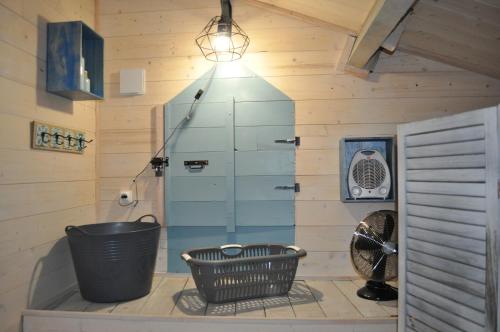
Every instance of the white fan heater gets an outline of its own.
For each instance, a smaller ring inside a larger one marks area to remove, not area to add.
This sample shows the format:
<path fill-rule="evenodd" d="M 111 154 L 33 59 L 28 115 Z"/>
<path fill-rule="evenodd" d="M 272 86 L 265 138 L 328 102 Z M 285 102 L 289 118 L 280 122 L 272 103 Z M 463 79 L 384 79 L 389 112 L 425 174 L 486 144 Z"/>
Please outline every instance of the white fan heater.
<path fill-rule="evenodd" d="M 348 178 L 348 186 L 351 197 L 355 199 L 368 198 L 372 198 L 387 199 L 390 192 L 391 184 L 391 178 L 389 169 L 387 163 L 381 154 L 381 153 L 375 150 L 359 150 L 354 155 L 350 164 Z"/>

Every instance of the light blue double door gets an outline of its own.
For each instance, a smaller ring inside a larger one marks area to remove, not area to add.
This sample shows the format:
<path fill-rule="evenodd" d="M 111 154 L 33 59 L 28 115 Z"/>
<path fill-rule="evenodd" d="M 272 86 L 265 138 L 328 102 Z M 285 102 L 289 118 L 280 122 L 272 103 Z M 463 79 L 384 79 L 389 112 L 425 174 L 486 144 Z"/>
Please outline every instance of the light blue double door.
<path fill-rule="evenodd" d="M 201 103 L 196 106 L 193 116 L 176 131 L 166 150 L 170 165 L 167 169 L 165 178 L 168 264 L 168 272 L 187 272 L 187 266 L 180 258 L 180 253 L 189 248 L 218 246 L 228 243 L 273 243 L 292 244 L 295 238 L 294 213 L 295 181 L 295 147 L 294 105 L 292 101 L 240 102 L 223 102 Z M 165 106 L 165 135 L 169 135 L 189 111 L 190 103 L 170 103 Z"/>

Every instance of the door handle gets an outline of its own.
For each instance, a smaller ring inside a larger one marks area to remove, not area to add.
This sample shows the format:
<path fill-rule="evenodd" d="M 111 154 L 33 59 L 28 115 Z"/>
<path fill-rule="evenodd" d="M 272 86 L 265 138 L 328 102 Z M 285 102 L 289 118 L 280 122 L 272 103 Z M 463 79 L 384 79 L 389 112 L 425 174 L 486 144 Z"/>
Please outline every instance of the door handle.
<path fill-rule="evenodd" d="M 275 186 L 274 189 L 279 190 L 294 190 L 294 192 L 300 192 L 300 185 L 299 183 L 295 183 L 295 185 L 291 186 Z"/>
<path fill-rule="evenodd" d="M 296 136 L 295 138 L 291 139 L 279 139 L 273 141 L 276 143 L 293 144 L 297 145 L 295 146 L 300 146 L 300 137 Z"/>
<path fill-rule="evenodd" d="M 185 161 L 184 162 L 184 166 L 192 170 L 200 170 L 204 168 L 206 166 L 208 166 L 208 160 L 187 160 Z"/>

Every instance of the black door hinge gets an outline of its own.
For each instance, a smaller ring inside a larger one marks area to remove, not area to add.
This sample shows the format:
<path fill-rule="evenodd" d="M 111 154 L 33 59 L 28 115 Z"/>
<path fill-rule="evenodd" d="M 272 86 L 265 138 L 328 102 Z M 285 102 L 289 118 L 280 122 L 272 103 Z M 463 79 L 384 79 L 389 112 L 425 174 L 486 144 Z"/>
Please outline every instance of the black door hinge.
<path fill-rule="evenodd" d="M 273 141 L 276 143 L 293 144 L 297 145 L 295 146 L 300 146 L 300 142 L 301 140 L 299 136 L 297 136 L 293 139 L 280 139 Z"/>
<path fill-rule="evenodd" d="M 296 183 L 292 186 L 275 186 L 274 190 L 275 189 L 280 190 L 294 190 L 294 192 L 300 192 L 300 184 L 298 183 Z"/>

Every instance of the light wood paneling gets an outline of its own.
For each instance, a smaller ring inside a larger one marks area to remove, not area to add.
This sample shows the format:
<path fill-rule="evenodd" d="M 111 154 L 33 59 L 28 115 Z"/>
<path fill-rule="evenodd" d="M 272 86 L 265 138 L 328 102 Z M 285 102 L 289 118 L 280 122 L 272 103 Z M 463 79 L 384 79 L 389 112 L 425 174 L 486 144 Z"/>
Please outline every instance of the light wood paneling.
<path fill-rule="evenodd" d="M 400 50 L 420 55 L 424 57 L 484 74 L 496 78 L 500 78 L 500 41 L 498 37 L 500 33 L 500 26 L 498 19 L 500 12 L 497 6 L 478 0 L 437 1 L 425 0 L 419 2 L 415 5 L 414 12 L 409 17 L 400 42 Z"/>
<path fill-rule="evenodd" d="M 93 139 L 96 132 L 96 102 L 74 102 L 45 92 L 46 22 L 80 20 L 94 27 L 95 11 L 93 0 L 71 0 L 65 1 L 37 0 L 0 0 L 0 97 L 2 104 L 0 111 L 0 306 L 0 331 L 18 332 L 22 310 L 27 307 L 34 308 L 45 306 L 75 284 L 75 277 L 67 243 L 64 237 L 64 226 L 71 224 L 78 225 L 96 222 L 95 191 L 95 164 L 96 154 L 95 143 L 91 144 L 85 153 L 79 156 L 55 152 L 30 150 L 30 123 L 34 120 L 83 130 Z"/>
<path fill-rule="evenodd" d="M 353 232 L 353 226 L 349 225 L 350 226 L 296 226 L 296 244 L 302 248 L 307 248 L 311 251 L 321 251 L 325 252 L 332 251 L 345 251 L 349 246 Z"/>
<path fill-rule="evenodd" d="M 187 10 L 183 8 L 152 11 L 144 11 L 125 13 L 118 15 L 109 15 L 100 24 L 100 28 L 103 32 L 103 37 L 111 37 L 137 35 L 144 35 L 172 33 L 190 33 L 196 36 L 206 24 L 211 17 L 220 15 L 220 7 L 213 6 L 204 8 L 190 8 Z M 283 15 L 275 15 L 267 10 L 240 2 L 233 5 L 233 19 L 246 31 L 251 31 L 265 29 L 308 27 L 309 24 L 297 20 L 292 17 Z"/>
<path fill-rule="evenodd" d="M 173 278 L 159 274 L 154 277 L 154 286 L 150 294 L 143 298 L 121 303 L 117 306 L 113 304 L 93 304 L 82 299 L 78 292 L 71 294 L 54 306 L 46 310 L 28 310 L 24 312 L 24 321 L 25 331 L 53 331 L 76 332 L 83 328 L 87 331 L 101 331 L 106 329 L 129 332 L 140 330 L 146 328 L 150 331 L 178 330 L 193 331 L 202 329 L 208 331 L 243 331 L 248 332 L 257 330 L 262 332 L 275 331 L 281 332 L 290 331 L 305 332 L 311 330 L 325 332 L 333 330 L 337 332 L 359 331 L 396 332 L 396 320 L 381 304 L 366 300 L 357 299 L 355 304 L 340 291 L 331 279 L 322 281 L 304 280 L 296 280 L 288 294 L 280 296 L 217 304 L 206 303 L 200 296 L 191 278 L 179 277 Z M 359 280 L 346 280 L 353 285 Z M 356 306 L 362 307 L 361 313 Z"/>
<path fill-rule="evenodd" d="M 263 77 L 294 100 L 341 99 L 351 98 L 360 99 L 439 97 L 460 97 L 467 96 L 500 97 L 500 81 L 471 73 L 451 72 L 445 76 L 440 73 L 416 73 L 386 74 L 374 74 L 374 81 L 368 81 L 346 75 L 324 75 Z M 146 82 L 147 95 L 131 98 L 119 94 L 119 84 L 105 84 L 105 93 L 111 98 L 105 102 L 113 106 L 126 105 L 149 105 L 162 104 L 172 98 L 189 85 L 192 81 L 187 80 L 183 81 L 168 81 Z M 227 96 L 221 96 L 221 101 L 225 100 Z"/>
<path fill-rule="evenodd" d="M 394 135 L 396 124 L 446 115 L 495 104 L 500 101 L 499 81 L 399 51 L 393 56 L 384 55 L 368 81 L 336 73 L 336 66 L 347 39 L 346 34 L 327 27 L 321 19 L 313 23 L 303 15 L 287 15 L 284 10 L 267 10 L 265 4 L 252 8 L 252 1 L 234 0 L 235 19 L 251 37 L 249 50 L 242 60 L 234 65 L 230 74 L 216 79 L 229 79 L 242 76 L 239 64 L 244 65 L 295 100 L 296 134 L 302 137 L 302 144 L 297 151 L 297 181 L 301 183 L 302 191 L 296 195 L 297 240 L 308 250 L 308 257 L 300 262 L 299 275 L 318 277 L 355 275 L 349 259 L 348 242 L 357 223 L 368 213 L 380 209 L 395 209 L 394 203 L 345 204 L 339 201 L 338 142 L 343 136 Z M 146 177 L 139 179 L 140 203 L 136 209 L 119 207 L 116 200 L 119 190 L 128 187 L 130 178 L 140 171 L 151 157 L 152 147 L 161 143 L 161 114 L 155 112 L 154 107 L 166 103 L 213 66 L 201 57 L 192 39 L 213 12 L 218 12 L 218 4 L 210 1 L 164 1 L 98 0 L 101 33 L 106 36 L 106 85 L 107 99 L 100 106 L 99 122 L 103 143 L 99 156 L 101 177 L 99 219 L 117 218 L 128 221 L 144 213 L 163 210 L 155 188 L 162 186 L 148 169 Z M 147 92 L 144 96 L 125 97 L 118 94 L 118 73 L 121 68 L 146 68 Z M 309 4 L 304 10 L 313 10 L 322 4 Z M 348 20 L 366 15 L 359 11 Z M 350 2 L 345 6 L 364 6 L 360 3 Z M 287 2 L 290 7 L 299 1 Z M 173 23 L 183 17 L 185 22 Z M 350 16 L 343 11 L 343 18 Z M 341 2 L 334 0 L 332 6 Z"/>
<path fill-rule="evenodd" d="M 128 59 L 135 59 L 155 57 L 186 56 L 199 56 L 199 50 L 193 40 L 193 31 L 188 33 L 166 34 L 151 34 L 140 36 L 133 35 L 108 38 L 106 40 L 107 46 L 105 50 L 105 60 Z M 342 34 L 312 26 L 307 28 L 302 27 L 273 29 L 274 33 L 270 34 L 268 30 L 246 30 L 246 33 L 252 37 L 252 42 L 249 46 L 248 53 L 266 52 L 290 52 L 306 50 L 311 51 L 329 50 L 336 49 L 340 50 L 344 44 L 345 38 Z M 101 17 L 104 21 L 107 17 Z"/>
<path fill-rule="evenodd" d="M 265 319 L 269 321 L 287 319 L 289 324 L 304 320 L 312 321 L 317 320 L 323 320 L 332 323 L 336 319 L 348 321 L 353 325 L 363 322 L 370 317 L 395 322 L 392 314 L 386 310 L 382 304 L 359 298 L 352 292 L 354 296 L 343 294 L 348 290 L 355 289 L 364 283 L 360 280 L 295 280 L 288 294 L 272 297 L 259 298 L 218 304 L 206 302 L 199 293 L 192 278 L 178 277 L 170 277 L 163 274 L 155 274 L 153 281 L 153 286 L 151 292 L 142 298 L 117 304 L 91 303 L 82 299 L 77 291 L 49 309 L 38 312 L 46 315 L 63 316 L 70 311 L 78 311 L 87 313 L 81 317 L 91 317 L 90 312 L 99 312 L 105 314 L 99 317 L 111 320 L 113 316 L 118 315 L 123 318 L 130 316 L 136 319 L 146 316 L 152 319 L 157 318 L 167 319 L 171 317 L 177 318 L 181 316 L 186 323 L 189 319 L 205 317 L 226 317 L 226 321 L 240 321 L 252 316 L 254 324 L 258 324 L 260 319 Z"/>
<path fill-rule="evenodd" d="M 135 0 L 107 0 L 97 2 L 97 10 L 100 15 L 109 15 L 127 13 L 145 12 L 150 11 L 154 12 L 158 11 L 177 10 L 182 9 L 186 10 L 204 8 L 220 8 L 220 4 L 216 2 L 203 0 L 193 0 L 189 1 L 181 0 L 173 0 L 166 2 L 162 0 L 148 0 L 145 2 L 138 2 Z"/>
<path fill-rule="evenodd" d="M 7 256 L 33 248 L 39 245 L 54 241 L 64 236 L 64 228 L 68 225 L 74 225 L 76 226 L 91 223 L 95 220 L 95 204 L 85 205 L 86 206 L 71 207 L 61 210 L 6 220 L 0 222 L 0 258 Z"/>
<path fill-rule="evenodd" d="M 41 151 L 19 151 L 7 149 L 0 150 L 0 170 L 2 174 L 0 178 L 0 184 L 25 183 L 60 181 L 94 180 L 95 176 L 95 160 L 94 147 L 91 143 L 84 154 L 78 155 L 68 153 Z M 23 135 L 29 135 L 29 127 L 23 130 Z M 50 173 L 46 170 L 54 170 Z"/>
<path fill-rule="evenodd" d="M 330 74 L 334 72 L 334 65 L 340 52 L 331 48 L 330 50 L 315 50 L 303 52 L 288 52 L 272 53 L 266 52 L 246 53 L 244 59 L 241 60 L 257 74 L 274 76 L 290 74 L 295 75 L 324 74 Z M 210 62 L 207 62 L 205 58 L 199 55 L 193 56 L 183 56 L 155 57 L 151 54 L 149 57 L 137 59 L 119 59 L 106 61 L 104 81 L 107 83 L 114 83 L 119 82 L 119 70 L 122 68 L 144 68 L 146 71 L 146 77 L 147 81 L 158 81 L 165 80 L 166 76 L 170 80 L 196 79 L 209 70 L 214 65 Z"/>
<path fill-rule="evenodd" d="M 303 0 L 259 0 L 257 1 L 284 9 L 292 15 L 297 15 L 310 17 L 321 22 L 325 22 L 342 27 L 353 32 L 360 32 L 363 24 L 367 18 L 375 3 L 374 0 L 351 1 L 341 0 L 320 0 L 313 3 Z"/>
<path fill-rule="evenodd" d="M 60 182 L 18 184 L 0 185 L 0 191 L 2 198 L 0 201 L 0 221 L 15 218 L 66 209 L 90 204 L 94 201 L 95 189 L 95 184 L 93 179 L 86 181 Z"/>

